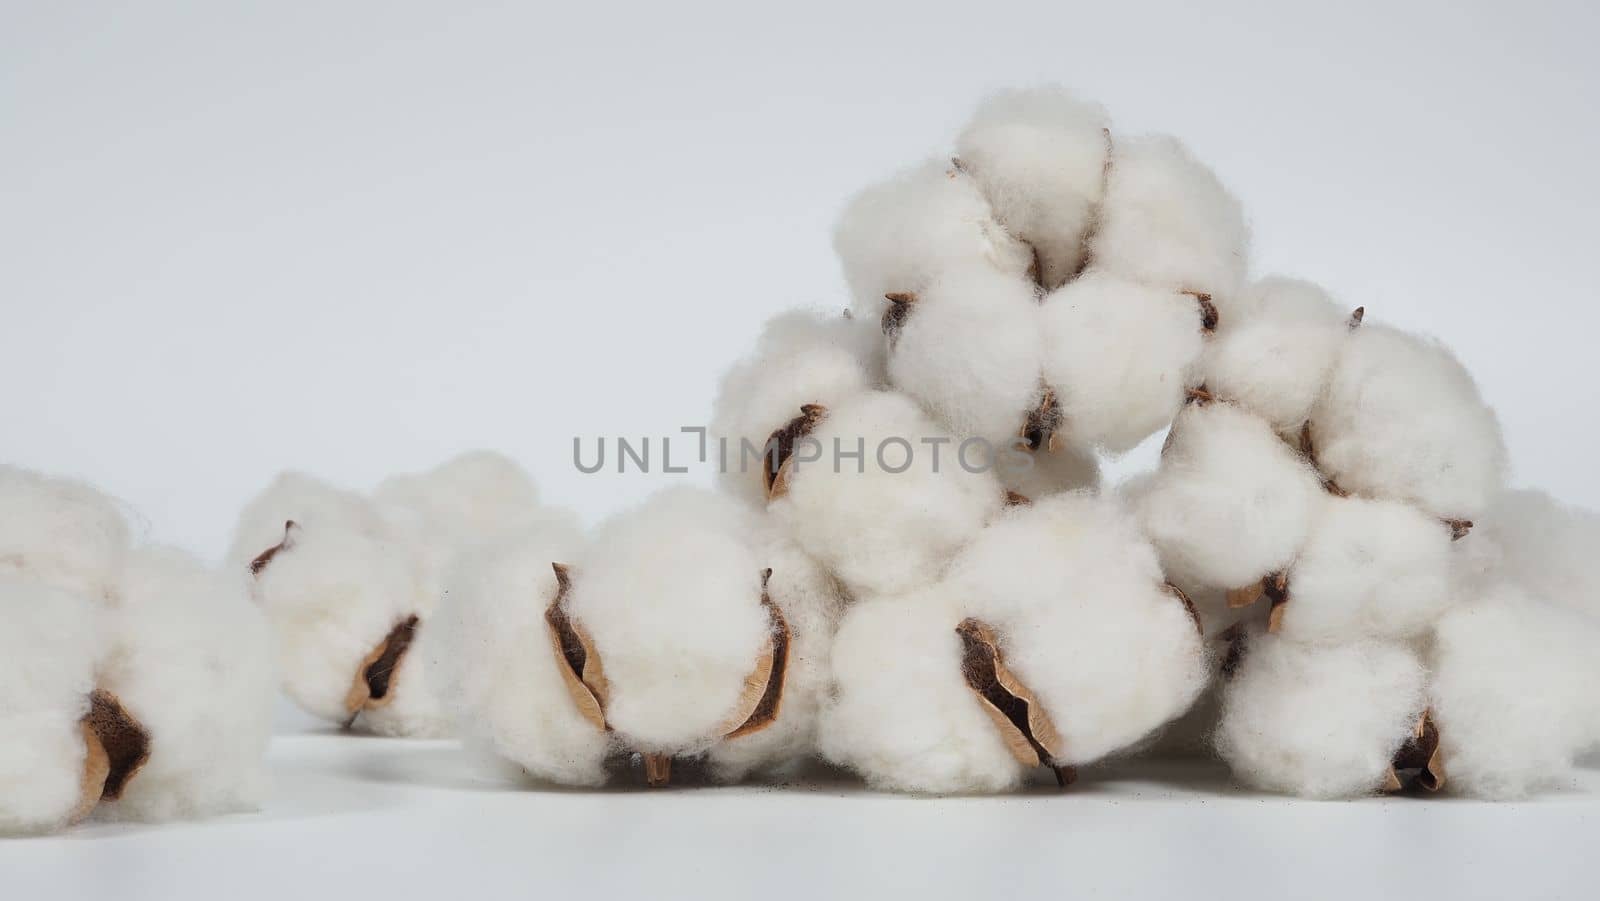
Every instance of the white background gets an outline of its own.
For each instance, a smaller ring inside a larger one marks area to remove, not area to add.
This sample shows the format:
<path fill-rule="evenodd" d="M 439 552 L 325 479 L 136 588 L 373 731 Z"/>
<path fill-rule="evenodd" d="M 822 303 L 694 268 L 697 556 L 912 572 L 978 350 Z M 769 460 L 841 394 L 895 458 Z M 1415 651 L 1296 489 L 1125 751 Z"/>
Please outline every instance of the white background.
<path fill-rule="evenodd" d="M 337 3 L 0 3 L 0 460 L 87 478 L 118 494 L 147 518 L 149 535 L 215 557 L 225 546 L 237 509 L 279 469 L 294 466 L 358 488 L 478 445 L 507 450 L 535 472 L 549 499 L 578 508 L 590 522 L 653 491 L 657 477 L 578 474 L 571 462 L 573 436 L 659 436 L 706 420 L 718 373 L 747 349 L 765 317 L 791 306 L 845 303 L 828 229 L 846 197 L 866 183 L 925 155 L 940 154 L 978 97 L 992 88 L 1056 80 L 1108 105 L 1121 131 L 1167 130 L 1186 139 L 1241 197 L 1255 230 L 1255 270 L 1313 277 L 1374 318 L 1438 334 L 1472 367 L 1507 430 L 1517 481 L 1600 507 L 1595 438 L 1600 159 L 1600 8 L 1591 2 L 1471 3 L 1036 2 L 495 4 Z M 1147 465 L 1149 445 L 1114 471 Z M 1181 869 L 1199 881 L 1204 860 Z"/>

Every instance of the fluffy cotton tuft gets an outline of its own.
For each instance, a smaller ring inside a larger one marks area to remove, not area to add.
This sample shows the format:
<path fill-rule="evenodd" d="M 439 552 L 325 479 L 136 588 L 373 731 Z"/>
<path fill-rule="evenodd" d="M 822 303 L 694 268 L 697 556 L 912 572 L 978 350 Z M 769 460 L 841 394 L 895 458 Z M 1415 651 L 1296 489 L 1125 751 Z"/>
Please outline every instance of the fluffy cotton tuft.
<path fill-rule="evenodd" d="M 819 733 L 821 750 L 829 760 L 857 771 L 876 789 L 935 794 L 998 792 L 1016 787 L 1025 775 L 962 675 L 963 647 L 955 628 L 962 619 L 953 597 L 940 585 L 904 596 L 867 599 L 852 606 L 842 620 L 832 651 L 833 697 L 823 710 Z"/>
<path fill-rule="evenodd" d="M 1240 779 L 1257 788 L 1315 798 L 1343 798 L 1375 793 L 1383 786 L 1394 758 L 1427 707 L 1425 671 L 1416 654 L 1405 645 L 1372 641 L 1326 646 L 1305 644 L 1255 632 L 1247 642 L 1239 666 L 1224 687 L 1223 713 L 1216 736 L 1216 748 Z"/>
<path fill-rule="evenodd" d="M 1213 402 L 1187 406 L 1173 426 L 1159 469 L 1140 487 L 1136 501 L 1145 529 L 1170 565 L 1204 587 L 1229 589 L 1247 586 L 1290 565 L 1328 496 L 1306 459 L 1283 443 L 1266 423 L 1234 404 Z"/>
<path fill-rule="evenodd" d="M 1433 645 L 1432 709 L 1439 731 L 1448 788 L 1456 792 L 1493 799 L 1520 798 L 1537 789 L 1570 784 L 1575 754 L 1600 739 L 1595 730 L 1597 706 L 1592 688 L 1600 675 L 1593 650 L 1600 641 L 1600 627 L 1586 617 L 1534 600 L 1513 589 L 1499 587 L 1478 601 L 1452 612 L 1438 624 Z"/>
<path fill-rule="evenodd" d="M 104 637 L 96 602 L 60 590 L 5 574 L 0 579 L 0 663 L 0 833 L 43 832 L 62 827 L 77 813 L 82 791 L 86 750 L 80 720 L 89 710 L 89 695 L 95 686 L 95 665 L 102 653 Z"/>
<path fill-rule="evenodd" d="M 881 383 L 883 338 L 878 321 L 795 310 L 768 321 L 754 352 L 729 369 L 721 381 L 708 434 L 708 455 L 720 462 L 720 480 L 723 487 L 754 503 L 765 503 L 762 452 L 772 434 L 793 419 L 805 404 L 833 405 Z"/>
<path fill-rule="evenodd" d="M 1078 272 L 1085 255 L 1084 239 L 1104 190 L 1109 143 L 1107 114 L 1098 106 L 1078 99 L 1057 86 L 1000 92 L 984 101 L 958 139 L 957 148 L 962 168 L 973 176 L 992 206 L 997 219 L 1006 229 L 1036 250 L 1040 265 L 1039 279 L 1047 289 L 1056 288 Z"/>
<path fill-rule="evenodd" d="M 1217 396 L 1238 403 L 1264 419 L 1283 435 L 1297 437 L 1326 381 L 1341 346 L 1350 333 L 1351 311 L 1341 310 L 1323 290 L 1312 283 L 1273 276 L 1250 285 L 1240 305 L 1253 308 L 1252 314 L 1222 323 L 1206 351 L 1203 364 L 1204 380 L 1209 390 Z"/>
<path fill-rule="evenodd" d="M 102 805 L 108 816 L 146 820 L 209 815 L 255 808 L 265 789 L 263 758 L 267 747 L 275 684 L 267 624 L 262 614 L 250 603 L 239 580 L 212 571 L 184 553 L 169 549 L 141 549 L 131 554 L 112 617 L 113 645 L 100 677 L 100 686 L 113 694 L 150 735 L 150 758 L 117 801 Z"/>
<path fill-rule="evenodd" d="M 886 182 L 864 190 L 850 202 L 835 229 L 834 244 L 850 286 L 856 315 L 874 322 L 882 316 L 888 293 L 920 292 L 939 274 L 951 268 L 983 267 L 1022 277 L 1032 263 L 1032 251 L 1000 226 L 975 180 L 943 161 L 933 160 L 909 169 Z"/>
<path fill-rule="evenodd" d="M 797 449 L 786 492 L 770 501 L 769 509 L 804 549 L 834 573 L 854 595 L 898 593 L 936 580 L 950 556 L 971 538 L 1004 502 L 996 468 L 980 445 L 969 445 L 963 466 L 960 441 L 928 419 L 913 402 L 897 394 L 870 391 L 830 408 L 810 436 L 810 444 Z"/>
<path fill-rule="evenodd" d="M 1159 288 L 1147 287 L 1094 268 L 1046 298 L 1040 311 L 1045 345 L 1044 379 L 1054 390 L 1063 415 L 1065 436 L 1073 441 L 1117 452 L 1128 450 L 1170 422 L 1183 403 L 1187 386 L 1195 381 L 1195 368 L 1203 348 L 1202 313 L 1195 297 Z"/>
<path fill-rule="evenodd" d="M 1360 638 L 1408 638 L 1420 635 L 1457 600 L 1449 575 L 1452 563 L 1451 531 L 1444 524 L 1411 506 L 1388 501 L 1330 497 L 1288 576 L 1289 600 L 1282 614 L 1281 635 L 1288 640 L 1333 642 Z"/>
<path fill-rule="evenodd" d="M 1101 481 L 1100 463 L 1096 454 L 1091 450 L 1069 442 L 1064 442 L 1055 452 L 1045 449 L 1024 453 L 1009 453 L 999 458 L 999 473 L 1004 489 L 1030 499 L 1038 499 L 1069 491 L 1098 488 Z"/>
<path fill-rule="evenodd" d="M 1362 325 L 1345 341 L 1325 391 L 1311 414 L 1310 431 L 1318 466 L 1342 488 L 1363 495 L 1409 501 L 1444 519 L 1471 519 L 1481 513 L 1504 487 L 1507 455 L 1494 412 L 1482 401 L 1472 377 L 1448 350 L 1437 343 L 1379 325 Z"/>
<path fill-rule="evenodd" d="M 1230 308 L 1229 300 L 1236 295 L 1244 279 L 1248 233 L 1240 205 L 1209 169 L 1195 159 L 1179 141 L 1165 136 L 1115 139 L 1103 206 L 1090 249 L 1094 265 L 1140 283 L 1174 290 L 1210 293 L 1226 321 Z"/>
<path fill-rule="evenodd" d="M 1009 509 L 954 561 L 947 579 L 964 615 L 976 617 L 996 630 L 1006 666 L 1036 695 L 1062 737 L 1065 751 L 1054 760 L 1057 765 L 1086 764 L 1139 740 L 1186 710 L 1207 682 L 1208 666 L 1197 624 L 1182 599 L 1166 588 L 1156 555 L 1131 514 L 1115 499 L 1072 493 Z"/>
<path fill-rule="evenodd" d="M 626 744 L 643 753 L 704 752 L 723 732 L 718 727 L 730 716 L 774 626 L 761 603 L 763 560 L 747 538 L 758 526 L 756 513 L 729 498 L 685 487 L 660 493 L 643 505 L 602 525 L 573 571 L 573 587 L 567 599 L 568 614 L 590 631 L 612 687 L 605 702 L 607 722 Z"/>
<path fill-rule="evenodd" d="M 1542 491 L 1521 490 L 1504 492 L 1482 516 L 1462 545 L 1472 561 L 1463 567 L 1465 581 L 1510 582 L 1537 598 L 1600 619 L 1600 573 L 1591 562 L 1600 550 L 1600 513 L 1563 504 Z"/>
<path fill-rule="evenodd" d="M 49 477 L 16 466 L 0 465 L 0 564 L 0 575 L 41 582 L 96 600 L 105 600 L 113 585 L 130 541 L 128 525 L 116 502 L 92 486 L 73 480 Z"/>
<path fill-rule="evenodd" d="M 373 493 L 373 500 L 380 505 L 408 510 L 430 530 L 447 540 L 449 536 L 490 535 L 515 527 L 540 505 L 537 488 L 522 468 L 504 455 L 488 451 L 474 451 L 465 453 L 423 473 L 393 476 L 380 483 Z"/>
<path fill-rule="evenodd" d="M 904 321 L 891 336 L 888 369 L 890 384 L 917 400 L 936 419 L 959 437 L 981 437 L 998 448 L 1016 443 L 1029 413 L 1039 405 L 1043 347 L 1039 325 L 1039 307 L 1030 282 L 989 270 L 969 269 L 950 272 L 932 282 L 911 304 Z"/>
<path fill-rule="evenodd" d="M 535 779 L 570 785 L 599 785 L 605 780 L 604 763 L 610 747 L 610 735 L 584 719 L 568 692 L 553 651 L 545 614 L 559 591 L 553 563 L 575 560 L 583 541 L 575 524 L 569 517 L 553 517 L 481 546 L 462 558 L 452 579 L 453 601 L 443 607 L 435 623 L 450 679 L 445 690 L 448 706 L 458 712 L 462 733 L 473 748 L 517 763 Z"/>

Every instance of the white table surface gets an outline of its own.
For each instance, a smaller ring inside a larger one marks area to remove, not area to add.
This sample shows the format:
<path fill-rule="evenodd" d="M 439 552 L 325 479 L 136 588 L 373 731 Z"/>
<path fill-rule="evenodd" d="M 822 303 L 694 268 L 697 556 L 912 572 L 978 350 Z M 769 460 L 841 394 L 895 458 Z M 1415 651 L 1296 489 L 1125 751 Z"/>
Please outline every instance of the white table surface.
<path fill-rule="evenodd" d="M 686 787 L 650 792 L 632 783 L 601 791 L 550 790 L 498 779 L 450 742 L 416 742 L 326 734 L 278 737 L 270 753 L 275 789 L 261 811 L 206 821 L 158 825 L 90 823 L 54 837 L 0 840 L 0 897 L 12 901 L 64 898 L 179 901 L 183 899 L 420 898 L 829 898 L 854 896 L 944 898 L 1401 898 L 1600 898 L 1600 771 L 1583 770 L 1570 790 L 1522 803 L 1490 804 L 1451 798 L 1315 803 L 1252 794 L 1231 788 L 1218 764 L 1200 762 L 1134 762 L 1087 772 L 1065 795 L 1043 785 L 1013 796 L 931 799 L 872 793 L 838 777 L 781 787 Z"/>

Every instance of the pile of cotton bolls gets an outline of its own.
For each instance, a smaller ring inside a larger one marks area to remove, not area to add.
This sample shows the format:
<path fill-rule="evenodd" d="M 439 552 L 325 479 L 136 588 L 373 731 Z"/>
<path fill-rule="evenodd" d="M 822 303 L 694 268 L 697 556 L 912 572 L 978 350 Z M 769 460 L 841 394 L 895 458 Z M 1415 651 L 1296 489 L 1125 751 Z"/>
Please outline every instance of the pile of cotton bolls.
<path fill-rule="evenodd" d="M 540 507 L 535 485 L 515 463 L 497 454 L 474 451 L 426 473 L 389 477 L 367 497 L 295 472 L 282 474 L 242 512 L 228 558 L 232 570 L 248 579 L 252 595 L 274 627 L 284 690 L 302 709 L 324 720 L 395 736 L 438 737 L 454 733 L 454 717 L 439 694 L 451 665 L 444 657 L 430 620 L 446 600 L 450 578 L 463 554 L 482 543 L 577 527 L 570 513 Z"/>
<path fill-rule="evenodd" d="M 1538 659 L 1531 652 L 1545 637 L 1561 634 L 1564 615 L 1514 572 L 1523 551 L 1484 557 L 1494 538 L 1474 533 L 1474 520 L 1505 530 L 1495 506 L 1505 492 L 1505 453 L 1496 420 L 1463 367 L 1441 345 L 1364 319 L 1364 309 L 1342 309 L 1314 284 L 1268 278 L 1245 292 L 1230 329 L 1212 342 L 1201 368 L 1204 381 L 1173 425 L 1157 471 L 1127 486 L 1170 577 L 1185 588 L 1222 644 L 1224 686 L 1215 748 L 1245 782 L 1267 789 L 1323 798 L 1449 785 L 1469 794 L 1503 797 L 1561 777 L 1574 754 L 1598 735 L 1579 715 L 1531 730 L 1503 728 L 1518 695 L 1565 694 L 1598 634 L 1580 619 Z"/>
<path fill-rule="evenodd" d="M 264 789 L 262 758 L 266 749 L 273 682 L 267 625 L 245 596 L 242 583 L 210 570 L 178 550 L 133 545 L 127 520 L 115 502 L 87 485 L 0 465 L 0 711 L 0 832 L 46 832 L 93 815 L 105 818 L 151 820 L 221 813 L 254 807 Z"/>

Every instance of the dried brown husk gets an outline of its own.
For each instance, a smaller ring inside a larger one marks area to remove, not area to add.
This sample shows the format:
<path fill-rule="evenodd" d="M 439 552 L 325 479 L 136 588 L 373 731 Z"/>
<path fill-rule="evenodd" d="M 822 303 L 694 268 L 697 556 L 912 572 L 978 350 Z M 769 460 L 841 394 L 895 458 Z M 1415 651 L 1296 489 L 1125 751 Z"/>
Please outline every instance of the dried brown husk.
<path fill-rule="evenodd" d="M 86 752 L 81 783 L 80 801 L 68 819 L 75 822 L 86 816 L 102 801 L 114 801 L 120 799 L 129 783 L 149 760 L 151 746 L 148 732 L 122 704 L 116 694 L 98 688 L 90 694 L 90 711 L 79 721 Z"/>
<path fill-rule="evenodd" d="M 279 554 L 292 548 L 299 526 L 293 519 L 285 522 L 284 537 L 278 544 L 267 549 L 253 559 L 249 565 L 249 570 L 252 576 L 259 577 L 261 573 Z"/>
<path fill-rule="evenodd" d="M 397 622 L 383 640 L 368 653 L 359 666 L 344 701 L 345 710 L 349 717 L 346 721 L 346 726 L 352 725 L 355 719 L 362 711 L 382 708 L 393 701 L 393 680 L 399 668 L 403 663 L 413 641 L 420 621 L 418 616 L 413 615 Z"/>
<path fill-rule="evenodd" d="M 1033 451 L 1044 449 L 1051 453 L 1060 452 L 1064 446 L 1064 439 L 1060 431 L 1063 424 L 1063 413 L 1055 391 L 1047 384 L 1041 382 L 1039 400 L 1033 409 L 1028 412 L 1018 435 L 1026 444 L 1028 450 Z"/>
<path fill-rule="evenodd" d="M 789 626 L 781 611 L 771 599 L 768 586 L 772 572 L 770 568 L 762 572 L 762 604 L 771 621 L 771 634 L 758 658 L 756 666 L 746 678 L 739 701 L 723 732 L 725 738 L 734 739 L 757 733 L 773 724 L 781 711 L 791 642 Z"/>
<path fill-rule="evenodd" d="M 891 292 L 884 295 L 887 305 L 879 322 L 890 348 L 894 348 L 906 320 L 910 315 L 919 296 L 913 292 Z"/>
<path fill-rule="evenodd" d="M 609 693 L 609 685 L 593 640 L 582 626 L 568 616 L 564 604 L 571 587 L 570 568 L 564 564 L 552 563 L 559 587 L 555 599 L 547 606 L 545 616 L 547 631 L 560 673 L 571 697 L 581 716 L 597 729 L 609 732 L 604 710 Z"/>
<path fill-rule="evenodd" d="M 1432 793 L 1442 788 L 1446 781 L 1441 751 L 1440 734 L 1429 710 L 1425 710 L 1405 743 L 1396 754 L 1385 778 L 1384 791 L 1390 793 L 1414 789 Z"/>
<path fill-rule="evenodd" d="M 1216 332 L 1220 319 L 1220 315 L 1215 305 L 1211 294 L 1197 291 L 1184 291 L 1183 293 L 1193 297 L 1196 301 L 1199 308 L 1202 330 L 1208 334 Z"/>
<path fill-rule="evenodd" d="M 1198 633 L 1203 637 L 1204 630 L 1201 618 L 1196 605 L 1186 592 L 1174 583 L 1167 581 L 1163 586 L 1165 591 L 1179 600 L 1192 620 Z"/>
<path fill-rule="evenodd" d="M 955 629 L 963 644 L 962 673 L 969 687 L 973 690 L 1013 757 L 1024 766 L 1049 766 L 1055 770 L 1058 782 L 1064 786 L 1072 782 L 1075 775 L 1070 767 L 1055 767 L 1052 762 L 1064 754 L 1065 742 L 1034 694 L 1004 665 L 995 629 L 976 618 L 966 618 Z"/>
<path fill-rule="evenodd" d="M 820 404 L 804 404 L 799 415 L 770 435 L 766 446 L 767 450 L 763 462 L 763 477 L 768 500 L 774 500 L 786 494 L 792 471 L 794 449 L 799 442 L 809 436 L 827 415 L 827 408 Z"/>

